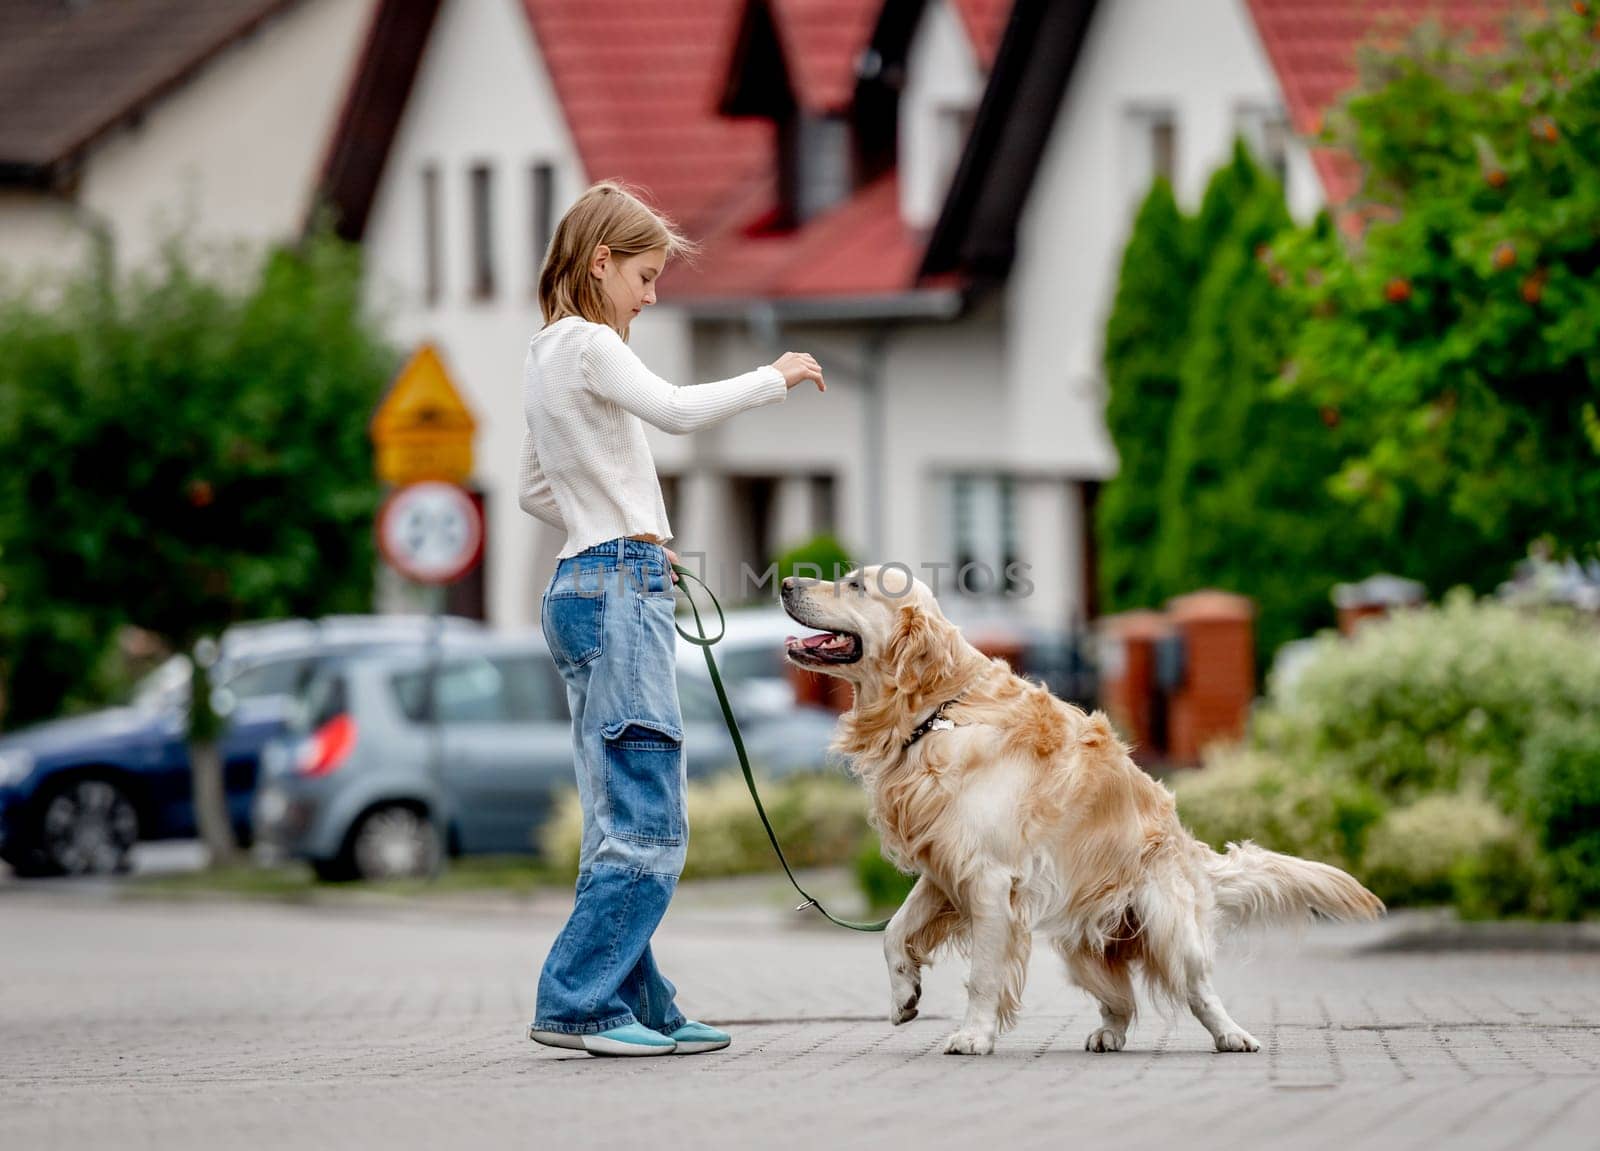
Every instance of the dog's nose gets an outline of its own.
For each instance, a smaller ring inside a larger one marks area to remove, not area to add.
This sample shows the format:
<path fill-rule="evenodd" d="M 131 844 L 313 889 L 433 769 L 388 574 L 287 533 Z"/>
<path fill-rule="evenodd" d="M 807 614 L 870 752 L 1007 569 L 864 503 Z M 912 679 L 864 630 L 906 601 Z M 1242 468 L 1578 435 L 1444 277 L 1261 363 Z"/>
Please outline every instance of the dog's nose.
<path fill-rule="evenodd" d="M 780 584 L 781 590 L 787 592 L 794 587 L 795 577 L 784 577 Z"/>

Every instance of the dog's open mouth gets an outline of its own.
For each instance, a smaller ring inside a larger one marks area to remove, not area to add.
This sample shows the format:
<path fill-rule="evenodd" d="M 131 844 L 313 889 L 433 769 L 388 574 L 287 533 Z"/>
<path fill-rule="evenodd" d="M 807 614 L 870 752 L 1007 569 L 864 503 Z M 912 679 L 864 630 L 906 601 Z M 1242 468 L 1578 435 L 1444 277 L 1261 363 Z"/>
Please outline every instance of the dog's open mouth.
<path fill-rule="evenodd" d="M 804 637 L 791 636 L 786 638 L 786 653 L 790 658 L 802 663 L 823 664 L 847 664 L 856 662 L 861 658 L 862 648 L 859 636 L 849 632 L 828 632 L 823 634 Z"/>

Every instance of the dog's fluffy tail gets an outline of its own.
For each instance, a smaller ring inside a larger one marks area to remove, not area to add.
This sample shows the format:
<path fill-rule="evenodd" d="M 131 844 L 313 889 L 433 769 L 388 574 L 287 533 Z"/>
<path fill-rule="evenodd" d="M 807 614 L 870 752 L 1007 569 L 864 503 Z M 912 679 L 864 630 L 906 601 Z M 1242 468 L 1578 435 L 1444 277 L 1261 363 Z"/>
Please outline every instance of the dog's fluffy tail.
<path fill-rule="evenodd" d="M 1227 844 L 1226 854 L 1211 854 L 1208 863 L 1222 926 L 1230 928 L 1251 924 L 1302 921 L 1310 914 L 1337 920 L 1375 919 L 1386 911 L 1382 902 L 1349 874 L 1333 866 L 1265 850 L 1249 842 Z"/>

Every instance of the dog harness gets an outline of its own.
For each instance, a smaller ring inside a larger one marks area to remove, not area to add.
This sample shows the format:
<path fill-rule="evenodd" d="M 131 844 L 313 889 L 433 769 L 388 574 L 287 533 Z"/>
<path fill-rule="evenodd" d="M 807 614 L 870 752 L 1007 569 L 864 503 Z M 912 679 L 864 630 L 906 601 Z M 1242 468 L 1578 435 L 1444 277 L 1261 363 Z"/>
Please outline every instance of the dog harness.
<path fill-rule="evenodd" d="M 954 721 L 944 716 L 945 709 L 961 700 L 961 694 L 940 704 L 930 716 L 915 728 L 903 745 L 903 750 L 907 750 L 930 731 L 950 729 L 956 726 Z"/>

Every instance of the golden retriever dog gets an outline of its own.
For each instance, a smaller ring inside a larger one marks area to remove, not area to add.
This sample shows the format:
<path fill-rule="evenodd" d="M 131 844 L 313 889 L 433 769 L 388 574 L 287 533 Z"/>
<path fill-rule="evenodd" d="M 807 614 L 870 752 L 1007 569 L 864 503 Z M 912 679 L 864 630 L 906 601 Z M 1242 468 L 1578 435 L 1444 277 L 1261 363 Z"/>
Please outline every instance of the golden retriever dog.
<path fill-rule="evenodd" d="M 884 934 L 894 1025 L 916 1017 L 922 967 L 947 943 L 970 957 L 967 1013 L 943 1049 L 951 1054 L 987 1054 L 1018 1018 L 1033 937 L 1041 934 L 1063 956 L 1070 978 L 1098 1001 L 1102 1023 L 1085 1040 L 1090 1052 L 1121 1051 L 1136 1010 L 1134 973 L 1163 1001 L 1187 1005 L 1223 1052 L 1255 1052 L 1260 1043 L 1228 1014 L 1211 984 L 1218 935 L 1249 923 L 1307 918 L 1362 919 L 1380 916 L 1384 905 L 1348 874 L 1333 867 L 1236 843 L 1219 855 L 1180 824 L 1172 794 L 1135 765 L 1103 713 L 1087 714 L 972 647 L 941 612 L 929 588 L 901 565 L 859 568 L 836 582 L 788 578 L 781 583 L 781 602 L 794 621 L 825 634 L 787 640 L 786 656 L 800 667 L 847 679 L 855 694 L 833 741 L 870 794 L 870 817 L 891 862 L 921 877 Z"/>

